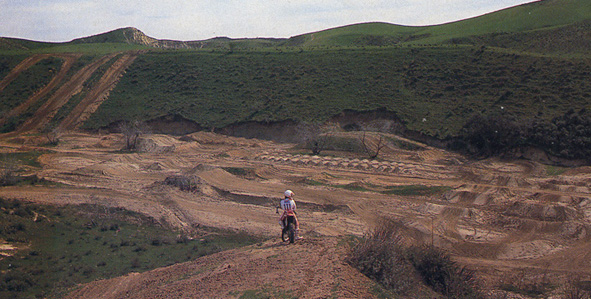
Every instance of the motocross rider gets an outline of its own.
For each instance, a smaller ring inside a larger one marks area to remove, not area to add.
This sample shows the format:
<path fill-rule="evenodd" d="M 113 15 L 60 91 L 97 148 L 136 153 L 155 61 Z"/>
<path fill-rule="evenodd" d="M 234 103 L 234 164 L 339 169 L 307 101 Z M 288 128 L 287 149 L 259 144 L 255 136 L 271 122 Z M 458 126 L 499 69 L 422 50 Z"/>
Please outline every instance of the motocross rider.
<path fill-rule="evenodd" d="M 299 235 L 299 222 L 297 218 L 295 210 L 296 210 L 296 204 L 293 198 L 296 194 L 290 190 L 286 190 L 284 193 L 284 199 L 280 201 L 280 206 L 276 208 L 281 208 L 283 212 L 279 220 L 281 226 L 283 230 L 286 224 L 286 220 L 288 216 L 294 216 L 294 221 L 296 228 L 296 239 L 303 239 Z"/>

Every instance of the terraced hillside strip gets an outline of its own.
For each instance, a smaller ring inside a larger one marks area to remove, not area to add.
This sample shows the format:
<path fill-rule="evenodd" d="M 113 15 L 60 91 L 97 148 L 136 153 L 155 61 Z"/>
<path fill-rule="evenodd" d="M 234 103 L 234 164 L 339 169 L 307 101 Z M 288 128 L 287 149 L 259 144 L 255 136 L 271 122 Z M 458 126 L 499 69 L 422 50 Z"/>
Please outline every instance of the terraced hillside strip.
<path fill-rule="evenodd" d="M 20 73 L 34 65 L 40 61 L 47 58 L 53 56 L 49 54 L 36 54 L 38 55 L 33 55 L 26 58 L 10 71 L 9 74 L 0 81 L 0 92 L 10 84 L 13 80 L 17 78 Z"/>
<path fill-rule="evenodd" d="M 62 129 L 70 130 L 76 128 L 86 120 L 89 118 L 108 97 L 110 91 L 114 88 L 126 69 L 131 65 L 140 52 L 132 52 L 125 54 L 116 61 L 105 73 L 98 82 L 90 91 L 86 96 L 62 122 L 59 126 Z"/>
<path fill-rule="evenodd" d="M 23 132 L 40 129 L 49 122 L 61 107 L 74 95 L 82 90 L 84 84 L 99 67 L 117 55 L 119 53 L 113 53 L 101 57 L 83 68 L 71 77 L 72 78 L 58 89 L 35 113 L 32 117 L 27 120 L 17 131 L 22 133 Z"/>
<path fill-rule="evenodd" d="M 41 55 L 34 55 L 26 59 L 17 66 L 11 72 L 0 84 L 0 92 L 5 87 L 4 82 L 14 80 L 19 73 L 43 59 L 51 57 L 62 58 L 64 61 L 58 73 L 53 77 L 49 83 L 30 97 L 24 102 L 9 112 L 4 118 L 0 119 L 0 125 L 3 125 L 8 118 L 22 114 L 30 107 L 40 99 L 48 95 L 48 93 L 58 86 L 62 82 L 73 65 L 81 56 L 81 54 L 45 54 Z M 15 77 L 9 78 L 13 73 L 16 73 Z"/>

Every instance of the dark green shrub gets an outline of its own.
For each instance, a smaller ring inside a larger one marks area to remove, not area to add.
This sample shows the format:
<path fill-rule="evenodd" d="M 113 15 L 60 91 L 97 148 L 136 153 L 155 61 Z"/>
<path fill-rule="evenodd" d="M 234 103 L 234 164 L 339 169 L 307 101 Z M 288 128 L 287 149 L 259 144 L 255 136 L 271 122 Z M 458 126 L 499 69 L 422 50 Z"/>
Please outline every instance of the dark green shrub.
<path fill-rule="evenodd" d="M 434 247 L 420 246 L 407 247 L 402 244 L 399 230 L 400 224 L 388 221 L 384 221 L 352 248 L 347 260 L 348 263 L 357 268 L 360 272 L 379 283 L 387 289 L 397 294 L 407 294 L 417 292 L 421 283 L 429 287 L 434 291 L 450 298 L 479 298 L 483 297 L 475 288 L 476 283 L 474 273 L 468 269 L 460 267 L 443 251 Z"/>
<path fill-rule="evenodd" d="M 131 261 L 131 267 L 134 268 L 139 268 L 141 265 L 141 263 L 139 259 L 137 258 L 133 258 Z"/>
<path fill-rule="evenodd" d="M 525 134 L 526 129 L 524 125 L 517 122 L 513 116 L 507 114 L 493 113 L 484 115 L 478 114 L 472 117 L 465 125 L 461 132 L 464 145 L 464 150 L 470 154 L 483 157 L 487 157 L 500 154 L 507 151 L 524 144 Z"/>
<path fill-rule="evenodd" d="M 536 118 L 532 120 L 519 120 L 508 114 L 495 113 L 483 115 L 479 114 L 471 118 L 460 132 L 460 137 L 450 143 L 449 148 L 456 150 L 460 150 L 479 157 L 488 157 L 509 152 L 513 149 L 524 146 L 532 146 L 559 157 L 570 159 L 583 159 L 591 162 L 591 115 L 584 108 L 577 112 L 571 109 L 563 115 L 556 117 L 551 120 Z"/>
<path fill-rule="evenodd" d="M 403 248 L 399 237 L 393 223 L 387 222 L 387 223 L 377 227 L 356 245 L 352 249 L 348 257 L 347 262 L 355 267 L 362 273 L 395 293 L 405 293 L 412 290 L 418 279 L 414 270 L 410 264 L 406 261 Z"/>
<path fill-rule="evenodd" d="M 452 298 L 478 298 L 479 295 L 474 288 L 475 281 L 474 272 L 458 266 L 446 253 L 441 250 L 431 246 L 422 246 L 418 247 L 410 247 L 407 251 L 408 259 L 422 278 L 424 283 L 429 286 L 435 291 Z"/>
<path fill-rule="evenodd" d="M 152 238 L 151 245 L 155 246 L 159 246 L 163 244 L 163 243 L 162 239 L 158 238 L 154 238 L 153 240 Z"/>
<path fill-rule="evenodd" d="M 133 252 L 140 252 L 147 251 L 147 248 L 145 246 L 141 245 L 138 246 L 133 249 Z"/>
<path fill-rule="evenodd" d="M 22 292 L 35 285 L 34 281 L 29 274 L 14 270 L 9 272 L 4 276 L 0 282 L 0 291 Z"/>
<path fill-rule="evenodd" d="M 193 192 L 197 191 L 201 183 L 200 178 L 190 175 L 173 175 L 165 178 L 164 184 L 178 187 L 181 191 Z"/>

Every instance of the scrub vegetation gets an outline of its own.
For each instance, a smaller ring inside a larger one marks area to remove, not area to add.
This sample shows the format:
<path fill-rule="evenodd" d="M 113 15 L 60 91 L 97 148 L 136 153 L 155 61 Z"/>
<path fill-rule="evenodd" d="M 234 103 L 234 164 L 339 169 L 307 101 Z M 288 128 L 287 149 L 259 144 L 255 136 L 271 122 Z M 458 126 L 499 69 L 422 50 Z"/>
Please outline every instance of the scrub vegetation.
<path fill-rule="evenodd" d="M 390 221 L 385 221 L 356 243 L 352 248 L 347 261 L 365 275 L 379 283 L 385 288 L 396 295 L 402 295 L 417 294 L 421 292 L 420 286 L 425 285 L 446 298 L 483 298 L 483 294 L 479 293 L 477 283 L 473 271 L 459 266 L 443 250 L 430 246 L 405 246 L 396 224 Z"/>
<path fill-rule="evenodd" d="M 28 54 L 72 52 L 85 53 L 78 64 L 86 66 L 88 58 L 115 52 L 133 51 L 137 57 L 118 81 L 108 97 L 81 127 L 88 130 L 115 129 L 118 123 L 135 120 L 146 122 L 166 118 L 192 122 L 195 128 L 221 130 L 251 122 L 266 124 L 281 123 L 322 123 L 346 112 L 386 111 L 399 123 L 400 132 L 426 139 L 479 156 L 495 155 L 523 145 L 538 147 L 554 155 L 572 159 L 584 157 L 586 153 L 575 153 L 568 147 L 574 145 L 587 147 L 588 131 L 575 129 L 581 124 L 562 126 L 563 120 L 575 111 L 584 118 L 591 94 L 588 82 L 590 65 L 589 53 L 591 3 L 581 0 L 549 0 L 526 4 L 474 18 L 440 25 L 416 27 L 379 23 L 357 24 L 294 36 L 288 39 L 233 39 L 221 37 L 200 41 L 168 41 L 151 38 L 134 28 L 125 28 L 64 43 L 45 43 L 6 38 L 0 40 L 0 74 L 5 74 Z M 1 92 L 0 111 L 5 113 L 20 103 L 51 78 L 49 70 L 59 69 L 59 58 L 41 61 L 21 74 Z M 510 129 L 511 134 L 501 138 L 513 138 L 509 144 L 490 135 L 487 141 L 474 140 L 478 123 L 491 120 Z M 102 66 L 78 94 L 62 107 L 50 124 L 56 126 L 113 62 Z M 40 101 L 25 114 L 1 121 L 3 133 L 15 130 L 44 101 Z M 545 138 L 572 127 L 576 132 L 569 131 L 568 141 Z M 515 125 L 520 132 L 512 131 Z"/>
<path fill-rule="evenodd" d="M 59 206 L 51 206 L 32 204 L 10 200 L 0 199 L 0 239 L 19 249 L 0 260 L 0 298 L 21 298 L 54 296 L 60 292 L 79 283 L 120 276 L 130 272 L 141 272 L 195 259 L 202 256 L 225 250 L 260 242 L 260 238 L 245 233 L 200 227 L 200 234 L 190 236 L 163 226 L 154 219 L 120 208 L 112 208 L 93 205 Z"/>

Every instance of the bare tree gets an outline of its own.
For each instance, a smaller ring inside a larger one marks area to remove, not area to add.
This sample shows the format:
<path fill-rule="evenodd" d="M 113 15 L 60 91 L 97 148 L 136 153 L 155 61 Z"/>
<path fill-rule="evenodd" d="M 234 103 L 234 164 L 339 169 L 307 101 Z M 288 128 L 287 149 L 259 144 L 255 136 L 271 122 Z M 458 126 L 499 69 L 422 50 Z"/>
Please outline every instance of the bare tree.
<path fill-rule="evenodd" d="M 363 131 L 361 138 L 360 136 L 360 141 L 363 148 L 365 152 L 369 157 L 371 159 L 376 159 L 379 155 L 381 151 L 386 145 L 385 139 L 383 135 L 379 133 L 377 135 L 377 140 L 371 140 L 367 138 L 366 139 L 367 132 Z"/>
<path fill-rule="evenodd" d="M 329 146 L 335 131 L 335 126 L 331 124 L 324 124 L 317 122 L 310 123 L 304 122 L 300 123 L 300 127 L 298 131 L 299 138 L 312 152 L 312 154 L 317 155 L 323 151 Z"/>
<path fill-rule="evenodd" d="M 56 145 L 59 143 L 61 136 L 62 138 L 63 133 L 62 129 L 59 127 L 54 125 L 54 126 L 47 127 L 47 128 L 43 130 L 43 132 L 48 141 L 49 145 Z"/>
<path fill-rule="evenodd" d="M 135 150 L 138 144 L 139 137 L 144 134 L 149 133 L 149 127 L 143 122 L 136 120 L 131 121 L 124 121 L 119 125 L 119 129 L 123 135 L 126 142 L 125 150 Z"/>
<path fill-rule="evenodd" d="M 361 129 L 363 132 L 359 139 L 364 151 L 369 157 L 371 159 L 376 159 L 379 155 L 381 151 L 387 144 L 386 139 L 382 133 L 383 132 L 387 133 L 392 131 L 394 126 L 394 122 L 390 120 L 381 119 L 377 119 L 366 123 L 361 124 Z M 367 132 L 376 132 L 374 135 L 375 138 L 369 138 Z"/>

